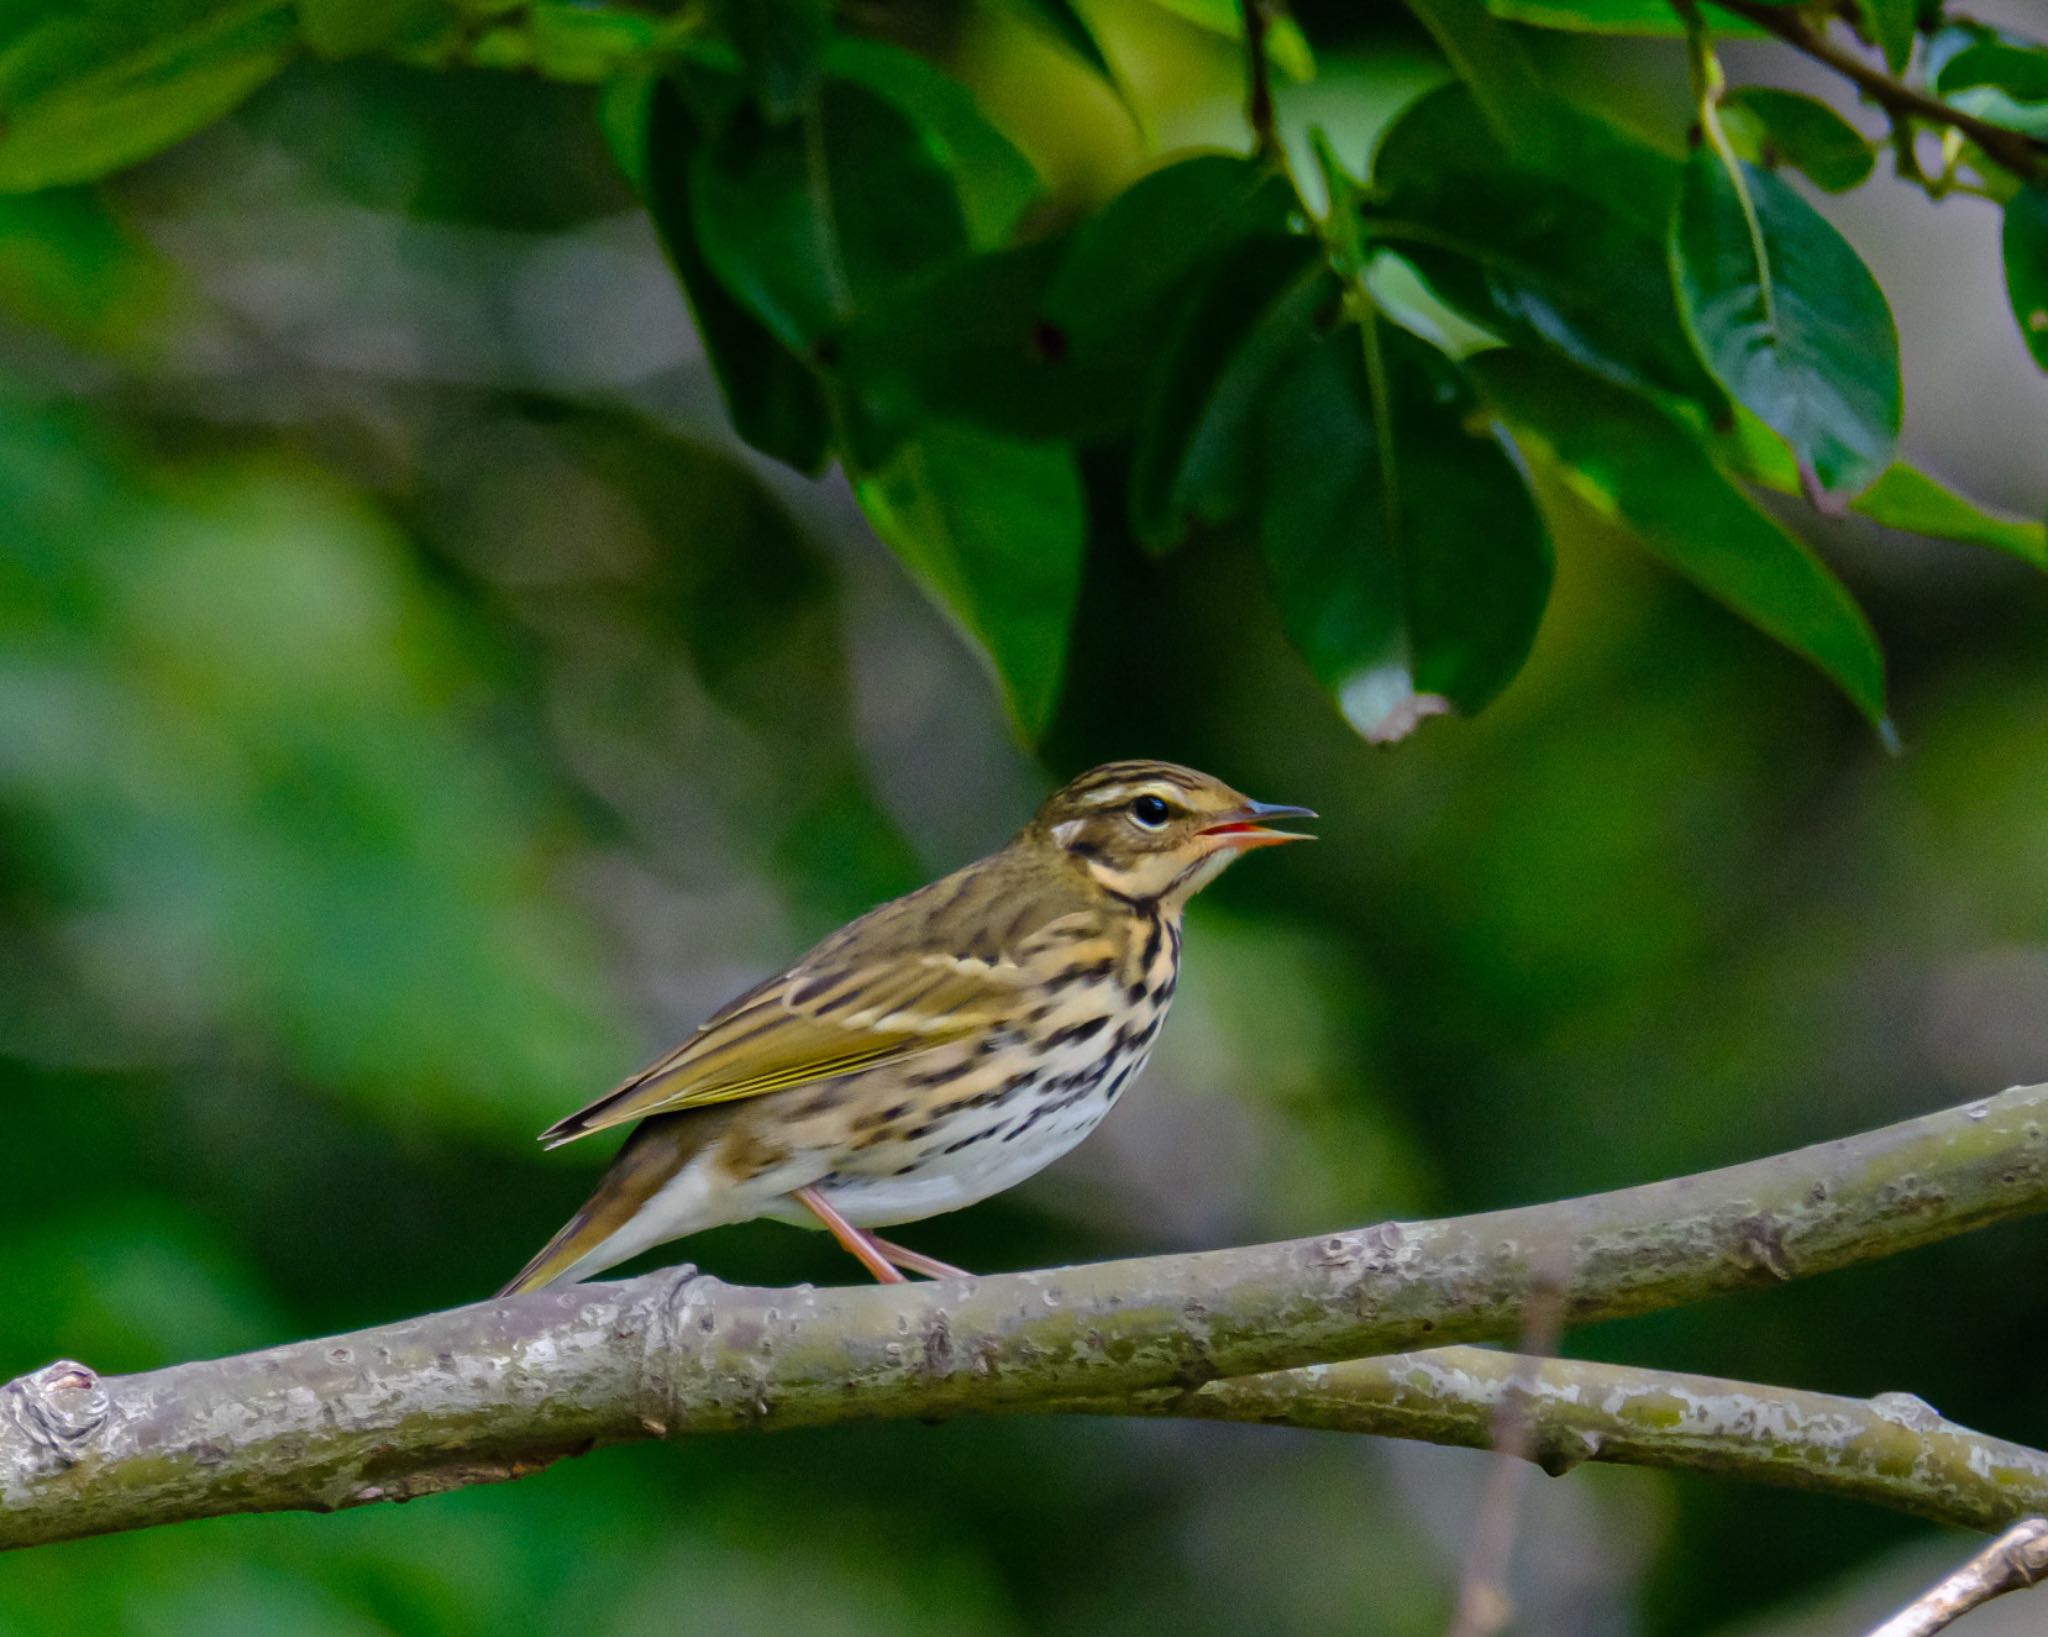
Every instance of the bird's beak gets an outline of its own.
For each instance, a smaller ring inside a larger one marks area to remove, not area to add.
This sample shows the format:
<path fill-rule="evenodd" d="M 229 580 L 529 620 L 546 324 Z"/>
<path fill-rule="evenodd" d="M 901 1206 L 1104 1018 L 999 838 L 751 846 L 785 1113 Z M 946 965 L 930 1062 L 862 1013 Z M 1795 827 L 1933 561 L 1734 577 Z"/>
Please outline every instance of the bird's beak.
<path fill-rule="evenodd" d="M 1226 813 L 1200 831 L 1199 835 L 1214 839 L 1216 845 L 1240 851 L 1316 838 L 1303 833 L 1267 828 L 1262 821 L 1273 819 L 1318 817 L 1314 811 L 1305 807 L 1248 801 L 1243 806 Z"/>

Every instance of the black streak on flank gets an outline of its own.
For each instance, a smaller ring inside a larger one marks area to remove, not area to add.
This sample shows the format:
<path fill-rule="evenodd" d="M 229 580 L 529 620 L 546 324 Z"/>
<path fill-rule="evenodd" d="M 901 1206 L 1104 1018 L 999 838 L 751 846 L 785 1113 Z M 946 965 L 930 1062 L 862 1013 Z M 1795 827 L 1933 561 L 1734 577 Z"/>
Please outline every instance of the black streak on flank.
<path fill-rule="evenodd" d="M 1091 1039 L 1103 1029 L 1109 1021 L 1107 1015 L 1100 1015 L 1065 1026 L 1053 1032 L 1044 1039 L 1043 1048 L 1049 1051 L 1066 1045 L 1081 1043 Z"/>

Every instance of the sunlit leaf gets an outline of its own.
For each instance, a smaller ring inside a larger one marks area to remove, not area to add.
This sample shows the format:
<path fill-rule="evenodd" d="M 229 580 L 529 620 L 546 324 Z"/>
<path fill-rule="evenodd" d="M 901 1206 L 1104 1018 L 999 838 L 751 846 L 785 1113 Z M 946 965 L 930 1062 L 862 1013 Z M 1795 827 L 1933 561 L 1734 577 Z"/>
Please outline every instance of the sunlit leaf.
<path fill-rule="evenodd" d="M 298 40 L 291 7 L 283 0 L 168 0 L 145 8 L 101 0 L 89 5 L 16 6 L 0 30 L 0 192 L 91 180 L 156 153 L 221 118 L 285 66 Z"/>
<path fill-rule="evenodd" d="M 1671 233 L 1671 265 L 1684 319 L 1702 357 L 1730 393 L 1786 439 L 1825 490 L 1855 494 L 1889 463 L 1903 413 L 1897 335 L 1889 307 L 1870 272 L 1844 238 L 1786 183 L 1769 173 L 1724 157 L 1703 143 L 1689 162 Z"/>
<path fill-rule="evenodd" d="M 1313 79 L 1316 66 L 1308 41 L 1293 18 L 1282 12 L 1271 20 L 1265 40 L 1266 54 L 1275 67 L 1298 82 Z M 1243 13 L 1241 0 L 1152 0 L 1153 4 L 1201 28 L 1233 40 L 1243 40 Z"/>
<path fill-rule="evenodd" d="M 1376 404 L 1366 333 L 1348 326 L 1328 336 L 1277 378 L 1262 415 L 1259 539 L 1277 604 L 1289 634 L 1356 730 L 1375 743 L 1397 738 L 1446 707 L 1475 712 L 1499 693 L 1525 660 L 1547 597 L 1551 574 L 1549 546 L 1533 502 L 1507 453 L 1475 419 L 1472 393 L 1452 364 L 1407 332 L 1382 325 L 1379 343 L 1386 395 Z"/>
<path fill-rule="evenodd" d="M 1554 358 L 1520 348 L 1479 355 L 1468 366 L 1523 446 L 1549 459 L 1577 497 L 1756 627 L 1815 664 L 1875 723 L 1885 719 L 1884 662 L 1870 625 L 1847 590 L 1810 550 L 1767 517 L 1724 475 L 1689 429 L 1653 404 Z"/>
<path fill-rule="evenodd" d="M 1850 503 L 1850 511 L 1888 528 L 1997 549 L 2040 567 L 2048 567 L 2048 523 L 1997 513 L 1972 501 L 1931 476 L 1905 463 L 1895 462 Z M 1796 461 L 1784 443 L 1746 411 L 1739 411 L 1736 428 L 1718 446 L 1741 477 L 1779 493 L 1794 496 L 1803 492 Z"/>
<path fill-rule="evenodd" d="M 1650 37 L 1680 36 L 1684 31 L 1684 24 L 1669 0 L 1486 0 L 1487 9 L 1495 16 L 1515 22 L 1570 32 Z M 1704 21 L 1718 34 L 1756 34 L 1761 32 L 1754 23 L 1707 3 L 1700 7 Z"/>
<path fill-rule="evenodd" d="M 1070 0 L 996 0 L 997 4 L 1025 19 L 1055 39 L 1106 79 L 1114 81 L 1114 73 L 1088 21 Z"/>
<path fill-rule="evenodd" d="M 1059 696 L 1087 532 L 1085 506 L 1074 456 L 1064 447 L 1001 438 L 954 426 L 930 424 L 899 448 L 890 466 L 858 482 L 858 498 L 872 525 L 929 593 L 967 635 L 990 666 L 1021 734 L 1033 740 L 1045 731 Z"/>

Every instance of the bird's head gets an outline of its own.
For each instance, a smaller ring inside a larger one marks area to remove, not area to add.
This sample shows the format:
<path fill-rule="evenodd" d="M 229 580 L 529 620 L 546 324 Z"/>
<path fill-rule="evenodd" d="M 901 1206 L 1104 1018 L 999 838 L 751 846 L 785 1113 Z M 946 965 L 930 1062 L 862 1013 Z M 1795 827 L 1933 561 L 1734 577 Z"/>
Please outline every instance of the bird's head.
<path fill-rule="evenodd" d="M 1111 892 L 1139 902 L 1163 902 L 1177 907 L 1244 851 L 1311 837 L 1265 826 L 1268 819 L 1316 817 L 1308 808 L 1256 802 L 1211 776 L 1172 763 L 1133 760 L 1102 765 L 1072 781 L 1048 798 L 1026 831 L 1028 838 L 1057 848 Z"/>

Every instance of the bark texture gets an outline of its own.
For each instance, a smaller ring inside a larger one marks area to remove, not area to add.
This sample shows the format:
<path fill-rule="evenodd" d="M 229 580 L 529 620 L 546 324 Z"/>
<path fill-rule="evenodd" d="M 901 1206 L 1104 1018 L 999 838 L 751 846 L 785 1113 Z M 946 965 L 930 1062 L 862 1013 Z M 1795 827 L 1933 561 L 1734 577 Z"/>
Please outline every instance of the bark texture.
<path fill-rule="evenodd" d="M 231 1512 L 349 1506 L 518 1476 L 599 1444 L 655 1436 L 809 1426 L 849 1420 L 1082 1408 L 1207 1415 L 1258 1406 L 1255 1418 L 1334 1426 L 1332 1379 L 1360 1414 L 1370 1376 L 1308 1376 L 1198 1391 L 1213 1382 L 1519 1333 L 1533 1277 L 1562 1282 L 1565 1319 L 1580 1324 L 1818 1273 L 2039 1211 L 2048 1204 L 2048 1086 L 2031 1087 L 1857 1136 L 1709 1173 L 1568 1201 L 1430 1222 L 1395 1223 L 1270 1245 L 907 1286 L 772 1290 L 730 1286 L 687 1269 L 493 1301 L 336 1337 L 119 1378 L 65 1360 L 0 1388 L 0 1548 Z M 1452 1426 L 1418 1411 L 1417 1381 L 1447 1402 L 1487 1396 L 1476 1366 L 1435 1355 L 1384 1378 L 1381 1431 Z M 1683 1450 L 1700 1427 L 1682 1413 L 1661 1430 L 1638 1398 L 1599 1430 L 1611 1449 Z M 1982 1498 L 1944 1499 L 1932 1467 L 1914 1509 L 1981 1527 L 1993 1522 Z M 1707 1438 L 1680 1464 L 1711 1464 Z M 1299 1413 L 1272 1413 L 1275 1393 L 1292 1397 Z"/>

